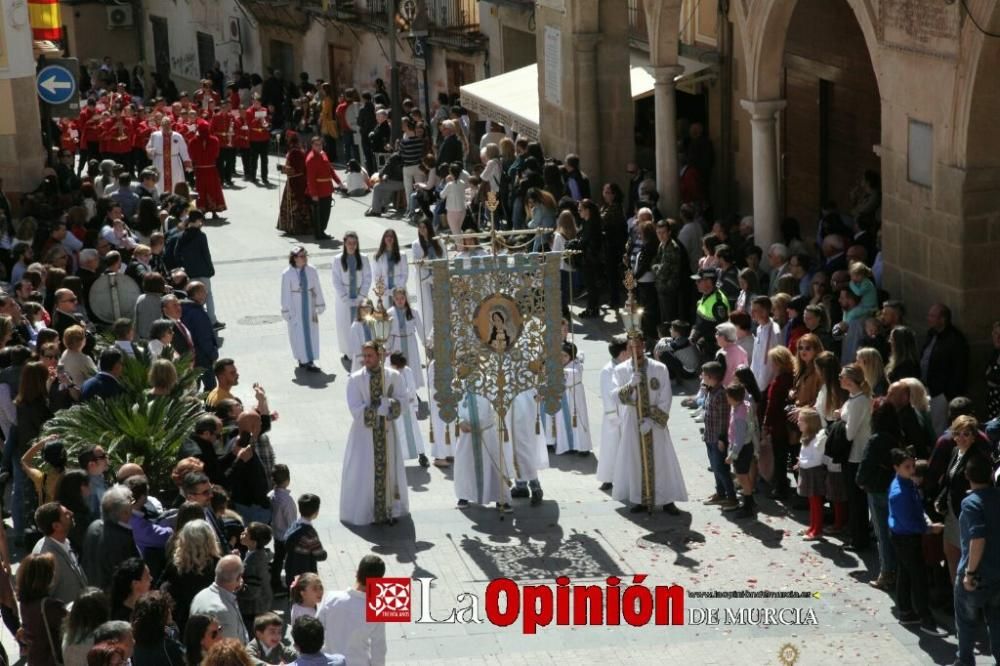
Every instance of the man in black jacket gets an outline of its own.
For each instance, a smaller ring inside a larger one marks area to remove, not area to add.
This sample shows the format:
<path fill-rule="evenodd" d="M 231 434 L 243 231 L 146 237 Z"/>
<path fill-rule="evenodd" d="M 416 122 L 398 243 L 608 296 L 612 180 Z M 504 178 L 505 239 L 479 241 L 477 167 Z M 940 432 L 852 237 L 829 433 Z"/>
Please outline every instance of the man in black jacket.
<path fill-rule="evenodd" d="M 366 170 L 370 173 L 374 173 L 374 154 L 373 145 L 370 139 L 370 135 L 376 127 L 377 122 L 376 115 L 376 109 L 372 99 L 371 93 L 366 92 L 362 94 L 362 102 L 361 107 L 358 113 L 357 123 L 361 136 L 361 145 L 362 153 Z"/>
<path fill-rule="evenodd" d="M 202 283 L 207 291 L 206 309 L 213 326 L 217 330 L 225 328 L 225 324 L 217 319 L 215 314 L 214 301 L 211 290 L 211 278 L 215 276 L 215 272 L 207 237 L 202 230 L 204 218 L 204 213 L 198 209 L 189 213 L 186 227 L 178 239 L 175 250 L 179 265 L 184 268 L 191 280 Z"/>
<path fill-rule="evenodd" d="M 204 285 L 199 282 L 191 282 L 188 287 L 188 292 L 191 300 L 183 302 L 181 306 L 182 312 L 181 321 L 188 330 L 194 347 L 195 366 L 205 371 L 202 380 L 205 390 L 212 390 L 216 384 L 213 368 L 214 363 L 218 358 L 218 341 L 213 330 L 204 306 L 207 296 L 207 292 Z"/>
<path fill-rule="evenodd" d="M 930 307 L 927 315 L 928 335 L 921 357 L 921 377 L 931 399 L 931 417 L 935 432 L 940 434 L 947 426 L 947 404 L 952 398 L 966 394 L 969 357 L 969 346 L 963 333 L 952 325 L 952 317 L 950 309 L 945 304 L 937 303 Z"/>

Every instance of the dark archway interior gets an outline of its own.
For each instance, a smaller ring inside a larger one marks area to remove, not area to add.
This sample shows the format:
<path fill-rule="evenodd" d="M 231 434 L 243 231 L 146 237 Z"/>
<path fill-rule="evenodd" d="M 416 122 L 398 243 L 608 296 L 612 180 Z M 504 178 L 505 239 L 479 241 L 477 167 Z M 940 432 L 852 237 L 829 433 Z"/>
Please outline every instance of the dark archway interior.
<path fill-rule="evenodd" d="M 863 34 L 852 9 L 846 0 L 798 0 L 788 29 L 784 53 L 784 83 L 787 102 L 782 137 L 785 213 L 800 220 L 804 237 L 814 235 L 821 206 L 833 200 L 844 213 L 850 209 L 850 194 L 864 169 L 879 170 L 880 162 L 872 147 L 880 143 L 881 129 L 880 100 L 877 82 Z"/>

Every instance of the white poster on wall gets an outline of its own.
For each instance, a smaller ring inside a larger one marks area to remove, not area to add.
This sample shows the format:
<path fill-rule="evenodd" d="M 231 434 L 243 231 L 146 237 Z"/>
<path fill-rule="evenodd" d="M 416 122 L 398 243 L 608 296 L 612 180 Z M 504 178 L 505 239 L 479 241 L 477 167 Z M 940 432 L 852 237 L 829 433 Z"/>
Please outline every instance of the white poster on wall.
<path fill-rule="evenodd" d="M 562 63 L 561 30 L 550 26 L 546 26 L 544 36 L 545 89 L 545 98 L 547 102 L 558 106 L 562 105 L 561 87 L 562 83 Z"/>

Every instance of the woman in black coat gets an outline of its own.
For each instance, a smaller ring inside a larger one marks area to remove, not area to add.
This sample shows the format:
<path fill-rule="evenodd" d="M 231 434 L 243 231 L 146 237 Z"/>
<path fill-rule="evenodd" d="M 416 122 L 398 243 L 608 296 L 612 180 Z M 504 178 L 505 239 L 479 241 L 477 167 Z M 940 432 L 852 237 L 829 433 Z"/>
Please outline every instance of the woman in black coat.
<path fill-rule="evenodd" d="M 587 318 L 600 317 L 600 276 L 604 271 L 606 258 L 604 251 L 604 233 L 599 209 L 596 203 L 589 199 L 585 199 L 580 202 L 578 209 L 581 225 L 580 237 L 583 255 L 583 276 L 587 297 L 587 306 L 580 316 Z"/>
<path fill-rule="evenodd" d="M 177 263 L 183 268 L 191 280 L 200 282 L 205 285 L 207 293 L 206 309 L 210 319 L 215 326 L 219 327 L 215 314 L 214 302 L 211 286 L 211 278 L 216 275 L 207 237 L 202 230 L 204 215 L 201 211 L 191 211 L 188 217 L 187 225 L 177 242 L 175 249 Z"/>
<path fill-rule="evenodd" d="M 624 268 L 623 259 L 625 255 L 628 236 L 628 229 L 623 210 L 623 192 L 615 183 L 606 183 L 602 190 L 603 204 L 600 211 L 602 226 L 604 234 L 604 248 L 606 275 L 609 282 L 609 308 L 618 309 L 622 304 L 622 283 Z"/>

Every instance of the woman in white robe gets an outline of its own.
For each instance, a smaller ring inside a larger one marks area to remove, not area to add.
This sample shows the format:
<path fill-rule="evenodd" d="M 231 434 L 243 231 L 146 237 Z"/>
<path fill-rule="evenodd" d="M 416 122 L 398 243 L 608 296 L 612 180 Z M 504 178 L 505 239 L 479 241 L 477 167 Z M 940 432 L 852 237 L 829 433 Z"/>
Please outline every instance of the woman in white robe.
<path fill-rule="evenodd" d="M 621 430 L 620 405 L 614 393 L 614 371 L 617 365 L 629 359 L 627 343 L 623 336 L 617 336 L 609 344 L 609 351 L 612 355 L 611 360 L 602 369 L 600 375 L 600 383 L 603 411 L 602 419 L 601 442 L 596 476 L 602 490 L 609 490 L 612 486 Z"/>
<path fill-rule="evenodd" d="M 425 345 L 424 326 L 420 312 L 409 305 L 406 287 L 396 287 L 392 294 L 392 306 L 389 311 L 391 325 L 390 330 L 390 335 L 387 346 L 390 353 L 402 353 L 405 357 L 414 377 L 415 389 L 423 388 L 424 384 L 422 353 L 421 349 Z"/>
<path fill-rule="evenodd" d="M 347 385 L 347 402 L 353 419 L 345 452 L 340 495 L 340 520 L 347 524 L 365 526 L 378 522 L 391 522 L 408 513 L 408 492 L 403 461 L 397 431 L 397 422 L 401 412 L 400 396 L 405 393 L 400 374 L 390 368 L 382 368 L 382 394 L 379 400 L 372 400 L 372 377 L 367 370 L 378 368 L 377 353 L 372 349 L 366 356 L 365 368 L 351 374 Z"/>
<path fill-rule="evenodd" d="M 646 502 L 651 502 L 653 506 L 663 506 L 670 513 L 678 512 L 673 502 L 687 501 L 688 497 L 680 464 L 673 446 L 667 424 L 672 397 L 669 373 L 664 365 L 646 358 L 640 371 L 636 373 L 633 359 L 618 365 L 614 373 L 614 393 L 621 407 L 621 434 L 615 466 L 612 499 L 633 503 L 632 511 L 651 509 Z M 646 390 L 641 392 L 648 398 L 642 401 L 643 417 L 639 418 L 636 395 L 643 381 L 645 375 Z M 640 434 L 651 436 L 651 447 L 640 446 Z M 650 461 L 648 494 L 644 479 L 645 467 Z M 642 454 L 644 448 L 652 453 L 651 460 Z M 641 337 L 630 343 L 644 345 Z"/>
<path fill-rule="evenodd" d="M 391 294 L 396 287 L 406 287 L 408 276 L 408 265 L 406 255 L 400 252 L 397 235 L 393 229 L 387 229 L 383 234 L 380 246 L 372 256 L 371 262 L 372 268 L 372 286 L 377 285 L 381 278 L 383 290 L 383 306 L 388 310 L 391 306 Z"/>
<path fill-rule="evenodd" d="M 400 373 L 405 392 L 400 398 L 401 414 L 397 424 L 397 432 L 404 459 L 409 460 L 417 459 L 422 467 L 428 467 L 429 463 L 426 454 L 424 440 L 417 418 L 417 408 L 418 402 L 413 372 L 411 368 L 405 365 L 396 365 L 395 356 L 390 356 L 393 369 Z"/>
<path fill-rule="evenodd" d="M 336 295 L 335 304 L 335 314 L 339 347 L 344 358 L 348 359 L 352 358 L 350 347 L 350 332 L 352 324 L 357 320 L 357 308 L 359 301 L 367 296 L 372 284 L 372 272 L 369 260 L 360 253 L 358 235 L 349 231 L 343 238 L 343 252 L 335 257 L 332 267 L 334 291 Z"/>
<path fill-rule="evenodd" d="M 496 501 L 502 511 L 509 510 L 511 500 L 509 483 L 513 478 L 513 453 L 510 441 L 503 445 L 502 454 L 495 412 L 491 403 L 484 398 L 471 393 L 467 393 L 459 404 L 459 427 L 461 433 L 455 455 L 454 470 L 454 487 L 460 506 L 466 506 L 471 502 L 483 505 Z"/>
<path fill-rule="evenodd" d="M 282 317 L 287 321 L 289 338 L 293 353 L 301 368 L 314 372 L 320 371 L 314 362 L 319 359 L 320 350 L 318 318 L 325 310 L 325 302 L 316 269 L 308 264 L 308 256 L 304 247 L 297 246 L 292 249 L 289 259 L 290 266 L 282 273 L 281 302 Z"/>
<path fill-rule="evenodd" d="M 418 239 L 414 241 L 411 247 L 411 258 L 413 263 L 424 260 L 429 261 L 448 258 L 444 248 L 434 235 L 433 226 L 425 219 L 421 218 L 417 225 Z M 432 270 L 430 266 L 417 266 L 416 275 L 418 282 L 418 304 L 428 326 L 433 326 L 433 281 Z"/>

